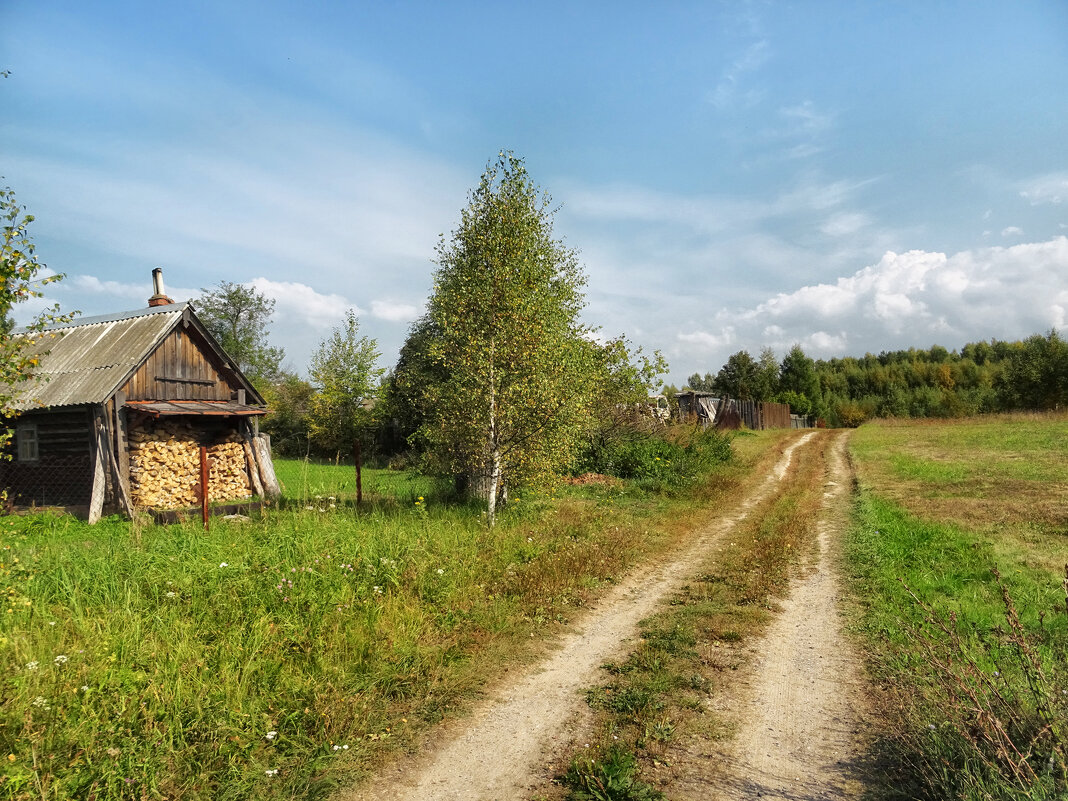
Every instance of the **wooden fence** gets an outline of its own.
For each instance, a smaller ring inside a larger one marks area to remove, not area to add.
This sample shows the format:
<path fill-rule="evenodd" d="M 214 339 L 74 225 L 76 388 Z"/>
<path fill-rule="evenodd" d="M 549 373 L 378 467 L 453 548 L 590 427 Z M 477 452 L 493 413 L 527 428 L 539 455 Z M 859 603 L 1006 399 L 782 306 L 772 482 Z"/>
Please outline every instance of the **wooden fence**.
<path fill-rule="evenodd" d="M 715 406 L 716 412 L 714 425 L 719 428 L 735 429 L 744 426 L 751 430 L 760 430 L 780 428 L 805 428 L 814 427 L 811 418 L 791 415 L 789 404 L 748 400 L 710 398 L 708 393 L 687 392 L 678 394 L 680 420 L 693 423 L 702 422 L 708 418 L 699 413 L 699 408 L 702 404 Z"/>

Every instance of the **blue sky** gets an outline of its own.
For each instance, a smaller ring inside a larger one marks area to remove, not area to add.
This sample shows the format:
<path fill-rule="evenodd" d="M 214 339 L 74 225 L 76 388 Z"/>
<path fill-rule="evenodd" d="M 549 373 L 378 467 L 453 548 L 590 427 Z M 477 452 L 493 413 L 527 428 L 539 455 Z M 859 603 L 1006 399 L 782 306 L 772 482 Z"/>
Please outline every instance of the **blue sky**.
<path fill-rule="evenodd" d="M 502 148 L 521 154 L 535 180 L 560 204 L 555 231 L 579 252 L 589 278 L 586 322 L 668 356 L 676 385 L 693 372 L 715 371 L 736 350 L 772 346 L 781 358 L 794 342 L 821 358 L 937 343 L 952 348 L 985 338 L 1017 339 L 1066 324 L 1068 303 L 1068 2 L 348 3 L 212 2 L 170 3 L 0 1 L 0 109 L 0 175 L 32 213 L 39 256 L 67 279 L 48 290 L 63 307 L 93 314 L 141 307 L 150 293 L 150 269 L 161 266 L 171 295 L 183 300 L 221 280 L 249 283 L 277 300 L 271 341 L 287 350 L 289 367 L 302 372 L 314 347 L 354 307 L 389 367 L 430 290 L 435 243 L 452 229 L 485 164 Z"/>

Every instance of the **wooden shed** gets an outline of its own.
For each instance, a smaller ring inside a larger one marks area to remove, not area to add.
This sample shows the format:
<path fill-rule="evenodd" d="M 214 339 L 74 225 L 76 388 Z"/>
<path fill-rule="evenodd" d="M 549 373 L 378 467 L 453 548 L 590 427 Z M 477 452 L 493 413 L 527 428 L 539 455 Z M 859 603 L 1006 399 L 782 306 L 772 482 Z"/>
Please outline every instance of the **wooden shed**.
<path fill-rule="evenodd" d="M 34 379 L 16 387 L 15 407 L 21 412 L 13 422 L 15 434 L 10 461 L 0 461 L 0 487 L 6 487 L 9 506 L 62 507 L 95 522 L 105 511 L 132 514 L 135 508 L 177 509 L 195 506 L 201 499 L 201 445 L 209 455 L 208 500 L 213 501 L 240 500 L 277 491 L 268 444 L 258 431 L 258 417 L 266 413 L 264 400 L 198 319 L 191 303 L 174 303 L 161 294 L 161 279 L 147 309 L 81 319 L 48 329 L 29 349 L 42 354 Z"/>

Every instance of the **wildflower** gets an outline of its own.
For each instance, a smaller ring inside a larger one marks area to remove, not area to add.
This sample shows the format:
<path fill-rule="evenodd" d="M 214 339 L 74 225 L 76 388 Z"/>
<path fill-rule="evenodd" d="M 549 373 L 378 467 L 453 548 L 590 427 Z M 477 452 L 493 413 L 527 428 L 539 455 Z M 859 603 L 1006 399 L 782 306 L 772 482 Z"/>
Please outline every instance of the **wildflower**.
<path fill-rule="evenodd" d="M 929 724 L 929 729 L 933 731 L 937 728 L 936 727 L 935 724 L 931 723 L 933 724 Z"/>
<path fill-rule="evenodd" d="M 27 670 L 34 671 L 38 669 L 39 665 L 38 661 L 34 660 L 29 662 L 25 666 Z"/>
<path fill-rule="evenodd" d="M 375 586 L 372 587 L 373 592 L 376 594 L 382 594 L 383 591 L 381 586 Z"/>
<path fill-rule="evenodd" d="M 83 693 L 88 693 L 90 689 L 88 685 L 82 685 L 82 687 L 80 688 Z"/>
<path fill-rule="evenodd" d="M 50 620 L 49 625 L 53 627 L 56 625 L 56 621 L 51 621 Z"/>
<path fill-rule="evenodd" d="M 273 769 L 266 769 L 264 774 L 268 777 L 272 777 L 278 774 L 279 769 L 275 768 Z"/>
<path fill-rule="evenodd" d="M 7 756 L 9 762 L 15 762 L 17 758 L 15 754 L 12 753 Z"/>
<path fill-rule="evenodd" d="M 337 745 L 333 745 L 332 748 L 333 751 L 338 751 L 340 748 L 341 747 Z"/>
<path fill-rule="evenodd" d="M 276 731 L 272 730 L 273 731 L 268 731 L 264 737 L 268 740 L 272 740 L 276 737 L 277 733 Z"/>
<path fill-rule="evenodd" d="M 347 744 L 346 744 L 342 746 L 342 750 L 347 750 L 349 749 L 349 745 Z"/>
<path fill-rule="evenodd" d="M 170 591 L 166 593 L 166 597 L 171 598 L 176 597 L 177 594 L 173 591 Z"/>
<path fill-rule="evenodd" d="M 220 564 L 220 568 L 224 568 L 228 567 L 228 563 L 224 562 L 223 562 L 221 563 Z"/>
<path fill-rule="evenodd" d="M 32 701 L 31 706 L 38 707 L 48 709 L 48 703 L 46 698 L 42 696 L 38 696 Z"/>
<path fill-rule="evenodd" d="M 440 568 L 436 571 L 438 575 L 443 575 L 445 571 L 444 570 L 443 568 Z"/>
<path fill-rule="evenodd" d="M 54 657 L 54 662 L 57 666 L 65 664 L 68 660 L 68 656 L 61 654 Z"/>

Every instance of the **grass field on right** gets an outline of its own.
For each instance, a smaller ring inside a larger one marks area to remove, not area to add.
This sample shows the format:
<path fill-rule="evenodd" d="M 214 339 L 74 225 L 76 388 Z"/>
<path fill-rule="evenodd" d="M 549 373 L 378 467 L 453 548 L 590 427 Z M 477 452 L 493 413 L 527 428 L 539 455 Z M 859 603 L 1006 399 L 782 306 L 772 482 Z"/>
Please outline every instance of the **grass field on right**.
<path fill-rule="evenodd" d="M 1068 414 L 992 416 L 948 421 L 876 421 L 860 428 L 852 435 L 851 452 L 858 474 L 858 491 L 847 555 L 856 626 L 867 645 L 869 665 L 878 688 L 873 706 L 880 723 L 872 750 L 873 798 L 974 799 L 1064 799 L 1068 791 Z"/>

